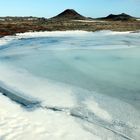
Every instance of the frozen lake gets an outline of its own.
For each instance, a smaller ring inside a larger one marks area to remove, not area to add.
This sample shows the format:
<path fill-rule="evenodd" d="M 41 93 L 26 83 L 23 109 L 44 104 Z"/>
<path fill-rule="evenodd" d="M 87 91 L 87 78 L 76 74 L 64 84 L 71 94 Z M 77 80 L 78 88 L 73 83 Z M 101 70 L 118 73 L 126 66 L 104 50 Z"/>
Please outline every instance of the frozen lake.
<path fill-rule="evenodd" d="M 54 140 L 94 140 L 98 139 L 105 140 L 123 140 L 127 139 L 140 140 L 140 65 L 140 33 L 102 31 L 98 32 L 70 31 L 65 32 L 47 32 L 18 34 L 17 36 L 1 38 L 0 43 L 0 86 L 4 85 L 11 90 L 15 90 L 18 95 L 40 100 L 42 106 L 31 111 L 24 109 L 18 104 L 1 95 L 0 96 L 0 140 L 12 140 L 15 138 L 18 140 L 32 139 L 43 140 L 47 139 Z M 7 116 L 12 116 L 8 118 Z M 21 121 L 19 126 L 20 119 Z"/>

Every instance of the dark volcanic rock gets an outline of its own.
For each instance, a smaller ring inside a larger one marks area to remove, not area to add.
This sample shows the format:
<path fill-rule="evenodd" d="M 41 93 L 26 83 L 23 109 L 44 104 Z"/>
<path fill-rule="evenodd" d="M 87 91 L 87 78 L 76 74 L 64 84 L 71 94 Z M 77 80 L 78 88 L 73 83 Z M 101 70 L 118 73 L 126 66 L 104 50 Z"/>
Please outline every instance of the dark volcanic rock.
<path fill-rule="evenodd" d="M 124 13 L 120 14 L 117 15 L 111 14 L 106 17 L 102 18 L 103 19 L 108 20 L 121 21 L 125 21 L 136 20 L 136 18 L 131 16 Z"/>
<path fill-rule="evenodd" d="M 71 19 L 76 20 L 83 20 L 87 18 L 83 16 L 76 12 L 76 11 L 72 9 L 68 9 L 64 11 L 58 15 L 50 19 L 61 20 L 70 20 L 68 19 L 73 20 Z"/>

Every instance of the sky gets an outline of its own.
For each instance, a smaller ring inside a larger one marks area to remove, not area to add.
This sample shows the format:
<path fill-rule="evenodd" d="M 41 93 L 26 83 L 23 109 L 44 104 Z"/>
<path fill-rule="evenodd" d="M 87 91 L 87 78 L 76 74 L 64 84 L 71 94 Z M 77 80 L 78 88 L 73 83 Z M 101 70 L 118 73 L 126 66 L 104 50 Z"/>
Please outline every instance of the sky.
<path fill-rule="evenodd" d="M 81 14 L 88 17 L 101 17 L 106 16 L 112 13 L 112 14 L 116 14 L 125 13 L 129 14 L 133 16 L 140 17 L 140 0 L 0 0 L 0 16 L 30 16 L 45 17 L 47 18 L 52 17 L 58 14 L 64 10 L 67 9 L 74 9 Z"/>

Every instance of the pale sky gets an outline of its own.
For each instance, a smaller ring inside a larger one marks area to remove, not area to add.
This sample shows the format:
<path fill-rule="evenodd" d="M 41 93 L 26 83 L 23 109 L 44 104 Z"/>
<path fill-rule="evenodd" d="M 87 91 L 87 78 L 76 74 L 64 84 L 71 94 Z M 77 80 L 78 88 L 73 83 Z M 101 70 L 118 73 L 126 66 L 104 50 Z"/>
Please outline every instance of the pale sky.
<path fill-rule="evenodd" d="M 114 14 L 125 13 L 129 14 L 133 16 L 140 17 L 140 0 L 0 0 L 0 16 L 35 16 L 44 17 L 48 18 L 56 15 L 66 9 L 74 9 L 84 16 L 93 17 L 98 17 L 107 16 L 107 15 L 112 13 Z"/>

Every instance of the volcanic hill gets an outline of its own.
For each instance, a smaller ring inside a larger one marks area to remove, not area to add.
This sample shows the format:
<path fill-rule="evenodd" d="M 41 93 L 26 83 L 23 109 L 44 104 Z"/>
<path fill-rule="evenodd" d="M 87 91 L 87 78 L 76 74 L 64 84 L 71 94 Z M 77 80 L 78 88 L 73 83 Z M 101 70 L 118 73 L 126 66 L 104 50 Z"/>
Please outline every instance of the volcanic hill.
<path fill-rule="evenodd" d="M 106 17 L 101 18 L 101 19 L 115 21 L 127 21 L 136 20 L 136 18 L 124 13 L 122 13 L 117 15 L 111 14 Z"/>
<path fill-rule="evenodd" d="M 83 16 L 79 14 L 79 13 L 72 9 L 66 9 L 66 10 L 56 16 L 50 19 L 57 20 L 84 20 L 87 18 Z"/>

